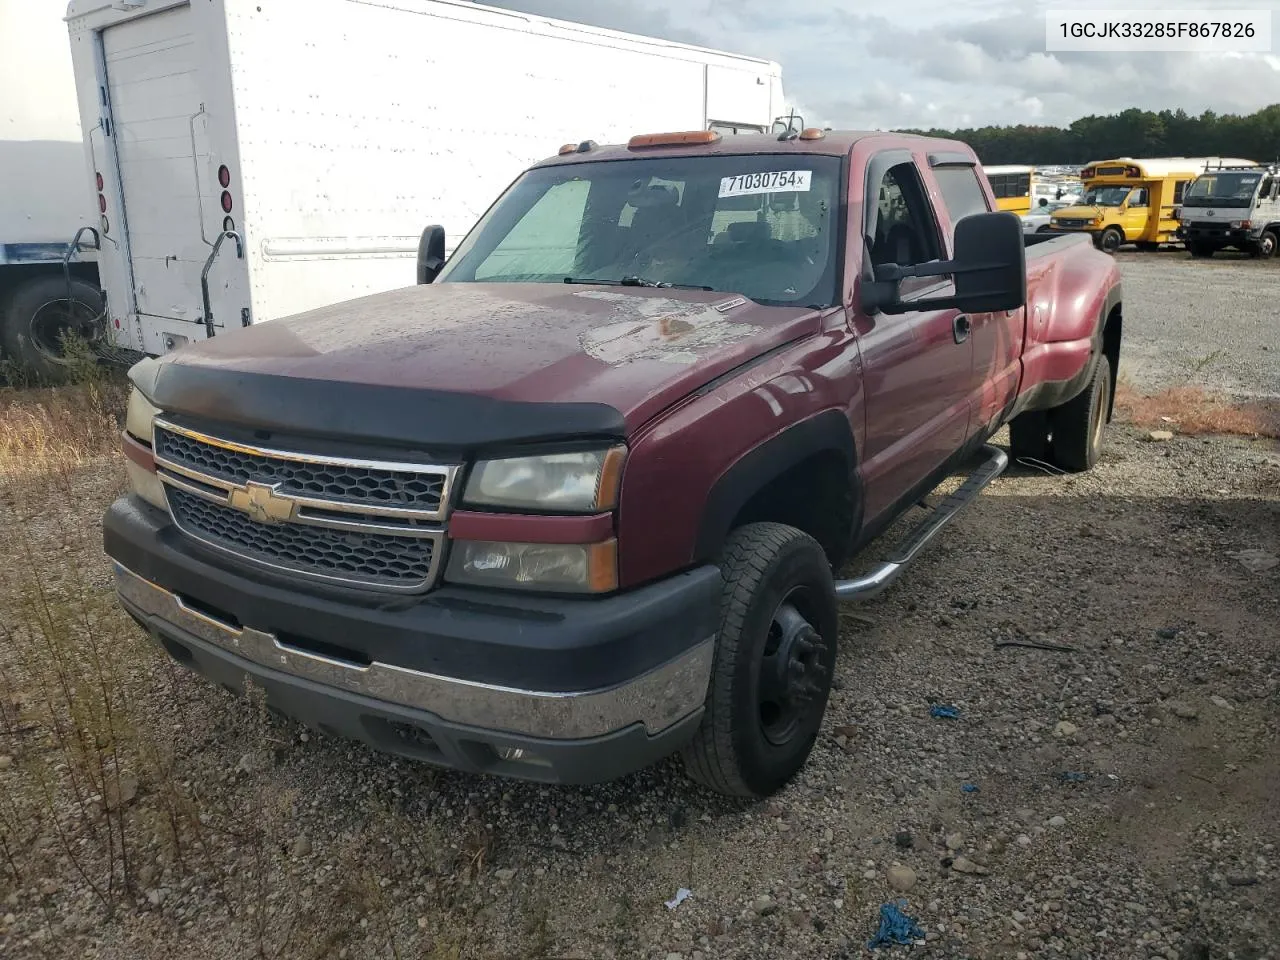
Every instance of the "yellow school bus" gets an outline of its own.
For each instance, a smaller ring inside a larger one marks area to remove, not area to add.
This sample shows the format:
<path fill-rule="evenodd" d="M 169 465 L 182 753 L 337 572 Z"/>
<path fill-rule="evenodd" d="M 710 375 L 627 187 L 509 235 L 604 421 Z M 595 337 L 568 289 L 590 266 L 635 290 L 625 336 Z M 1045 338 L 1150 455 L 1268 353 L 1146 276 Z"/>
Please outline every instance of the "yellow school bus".
<path fill-rule="evenodd" d="M 1030 212 L 1032 207 L 1032 182 L 1035 168 L 1027 165 L 995 165 L 983 167 L 984 173 L 991 184 L 998 208 L 1003 211 L 1011 211 L 1021 215 Z"/>
<path fill-rule="evenodd" d="M 1211 164 L 1245 164 L 1251 161 L 1196 157 L 1142 159 L 1124 158 L 1091 162 L 1080 172 L 1085 194 L 1080 204 L 1055 211 L 1050 219 L 1050 230 L 1061 232 L 1088 232 L 1101 250 L 1113 253 L 1123 244 L 1132 243 L 1142 250 L 1155 250 L 1160 244 L 1176 242 L 1177 210 L 1186 187 Z"/>

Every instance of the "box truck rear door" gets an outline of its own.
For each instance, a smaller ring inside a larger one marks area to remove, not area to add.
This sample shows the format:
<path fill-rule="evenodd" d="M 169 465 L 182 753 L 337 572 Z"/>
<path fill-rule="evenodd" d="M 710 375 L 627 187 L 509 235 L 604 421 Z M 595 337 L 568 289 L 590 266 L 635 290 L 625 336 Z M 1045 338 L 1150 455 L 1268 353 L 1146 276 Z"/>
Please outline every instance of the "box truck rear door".
<path fill-rule="evenodd" d="M 210 248 L 202 237 L 202 204 L 215 236 L 223 214 L 200 196 L 200 169 L 208 165 L 207 147 L 196 155 L 197 126 L 204 121 L 191 8 L 185 5 L 110 26 L 103 34 L 105 64 L 137 308 L 144 315 L 201 323 L 200 274 Z"/>

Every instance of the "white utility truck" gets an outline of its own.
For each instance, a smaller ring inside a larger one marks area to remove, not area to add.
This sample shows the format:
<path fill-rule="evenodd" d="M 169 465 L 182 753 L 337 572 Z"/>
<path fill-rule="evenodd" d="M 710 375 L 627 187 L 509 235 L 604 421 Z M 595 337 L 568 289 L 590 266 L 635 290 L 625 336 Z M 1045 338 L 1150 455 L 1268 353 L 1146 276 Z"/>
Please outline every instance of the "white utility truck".
<path fill-rule="evenodd" d="M 581 141 L 615 142 L 656 130 L 766 131 L 785 113 L 780 68 L 777 63 L 451 0 L 71 0 L 67 14 L 90 180 L 102 184 L 95 201 L 103 240 L 98 262 L 107 296 L 106 334 L 117 345 L 155 356 L 225 330 L 415 283 L 415 260 L 426 223 L 444 226 L 450 251 L 507 185 L 533 162 Z"/>
<path fill-rule="evenodd" d="M 88 335 L 101 308 L 92 229 L 80 233 L 81 251 L 73 250 L 72 241 L 83 227 L 96 227 L 89 176 L 85 173 L 81 131 L 69 50 L 60 5 L 19 0 L 0 0 L 0 115 L 0 379 L 59 378 L 64 332 Z"/>
<path fill-rule="evenodd" d="M 1179 236 L 1194 257 L 1210 257 L 1218 250 L 1231 248 L 1262 259 L 1276 255 L 1280 228 L 1280 170 L 1273 166 L 1221 162 L 1208 168 L 1189 185 L 1181 201 Z"/>

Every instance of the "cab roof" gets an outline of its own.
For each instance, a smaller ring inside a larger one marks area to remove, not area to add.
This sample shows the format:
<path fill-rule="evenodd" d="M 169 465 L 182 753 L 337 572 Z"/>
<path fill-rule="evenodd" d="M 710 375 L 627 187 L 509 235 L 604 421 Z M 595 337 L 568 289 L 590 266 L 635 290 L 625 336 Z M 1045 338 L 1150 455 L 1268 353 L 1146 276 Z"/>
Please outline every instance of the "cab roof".
<path fill-rule="evenodd" d="M 682 144 L 631 148 L 626 144 L 593 145 L 587 150 L 562 154 L 537 163 L 538 167 L 574 163 L 654 157 L 729 156 L 779 154 L 847 156 L 859 141 L 872 138 L 883 139 L 885 148 L 897 145 L 907 147 L 926 144 L 941 150 L 971 152 L 968 146 L 959 142 L 942 140 L 911 134 L 880 131 L 824 131 L 821 138 L 805 140 L 798 137 L 780 141 L 777 134 L 737 134 L 723 135 L 714 143 Z"/>

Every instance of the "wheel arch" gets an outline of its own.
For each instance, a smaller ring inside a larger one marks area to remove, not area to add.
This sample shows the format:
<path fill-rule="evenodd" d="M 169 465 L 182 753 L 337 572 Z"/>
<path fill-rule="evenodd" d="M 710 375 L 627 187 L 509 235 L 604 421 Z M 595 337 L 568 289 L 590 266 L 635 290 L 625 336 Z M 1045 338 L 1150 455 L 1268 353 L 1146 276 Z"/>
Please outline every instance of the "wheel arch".
<path fill-rule="evenodd" d="M 722 473 L 710 488 L 698 527 L 694 559 L 698 562 L 714 562 L 731 532 L 743 523 L 770 520 L 796 525 L 821 543 L 834 564 L 847 552 L 861 518 L 862 499 L 857 478 L 857 449 L 848 418 L 842 410 L 828 409 L 791 426 L 743 454 Z M 847 505 L 832 516 L 824 516 L 825 509 Z"/>

